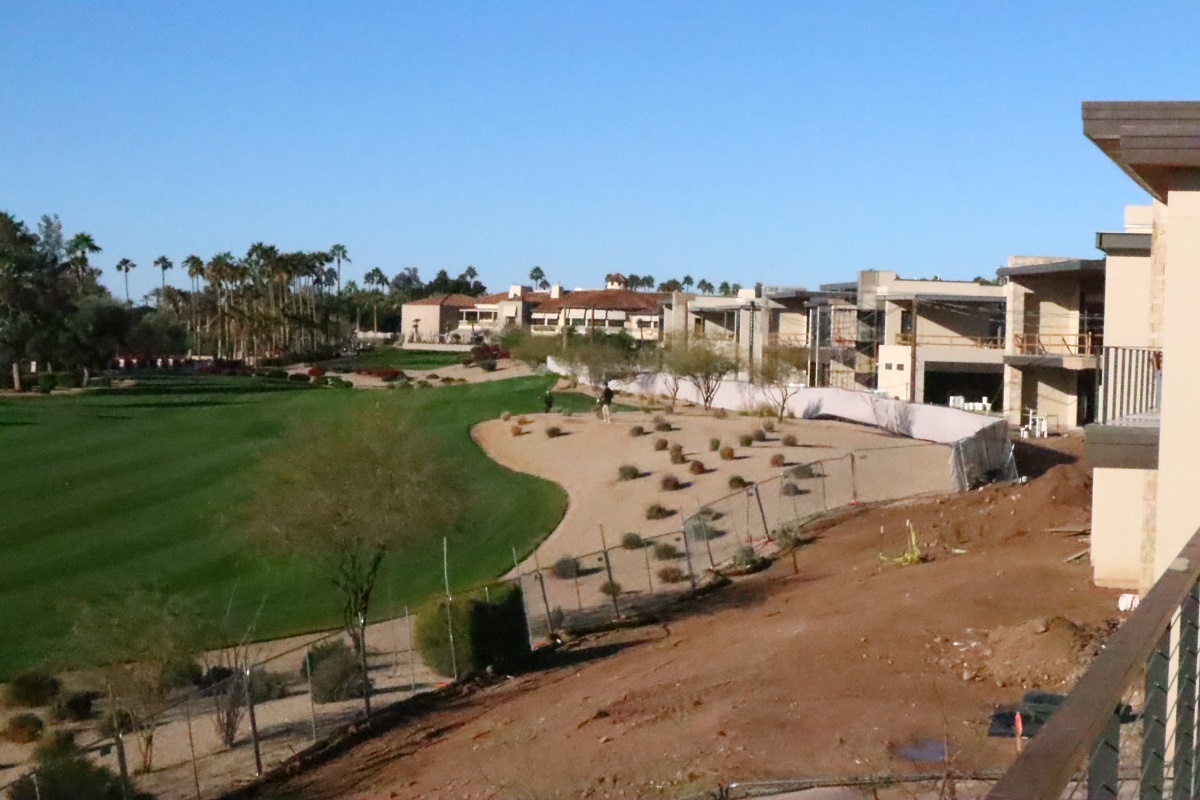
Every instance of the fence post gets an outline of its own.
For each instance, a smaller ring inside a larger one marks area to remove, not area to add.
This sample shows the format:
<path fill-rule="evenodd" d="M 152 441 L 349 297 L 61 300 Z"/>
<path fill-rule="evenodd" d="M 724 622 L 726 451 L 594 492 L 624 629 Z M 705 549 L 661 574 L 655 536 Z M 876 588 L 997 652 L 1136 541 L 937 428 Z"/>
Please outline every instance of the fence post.
<path fill-rule="evenodd" d="M 771 532 L 765 514 L 763 505 L 759 491 L 758 484 L 755 484 L 752 488 L 760 515 L 764 531 L 764 537 L 770 539 Z"/>
<path fill-rule="evenodd" d="M 1143 718 L 1143 740 L 1141 758 L 1141 799 L 1146 800 L 1161 800 L 1164 786 L 1165 734 L 1167 707 L 1167 689 L 1169 677 L 1169 661 L 1171 630 L 1169 626 L 1147 660 L 1145 683 L 1145 700 Z"/>
<path fill-rule="evenodd" d="M 682 535 L 685 550 L 686 560 L 688 567 L 689 576 L 691 588 L 694 593 L 697 587 L 693 565 L 690 546 L 688 541 L 689 537 L 685 526 Z"/>
<path fill-rule="evenodd" d="M 312 741 L 317 741 L 317 728 L 315 708 L 315 700 L 313 690 L 311 666 L 312 661 L 309 648 L 305 653 L 303 661 L 305 670 L 306 677 L 309 683 L 310 715 Z"/>
<path fill-rule="evenodd" d="M 409 611 L 409 607 L 405 604 L 405 624 L 408 640 L 408 657 L 410 669 L 410 692 L 415 693 L 415 660 L 414 658 L 415 644 Z"/>
<path fill-rule="evenodd" d="M 858 498 L 856 472 L 856 455 L 854 451 L 849 452 L 850 465 L 852 502 L 857 502 Z"/>
<path fill-rule="evenodd" d="M 252 681 L 252 670 L 248 663 L 243 665 L 245 698 L 247 705 L 249 722 L 255 762 L 256 775 L 261 776 L 263 771 L 258 733 L 256 720 L 255 707 L 253 700 L 251 685 Z"/>
<path fill-rule="evenodd" d="M 1194 797 L 1192 790 L 1194 770 L 1195 714 L 1197 699 L 1197 650 L 1200 621 L 1200 589 L 1194 584 L 1182 605 L 1180 613 L 1179 630 L 1176 710 L 1175 715 L 1174 786 L 1173 797 L 1180 799 Z"/>
<path fill-rule="evenodd" d="M 449 640 L 453 677 L 456 682 L 458 679 L 458 671 L 454 635 L 452 611 L 452 598 L 448 575 L 448 541 L 447 537 L 443 537 L 443 560 L 445 591 L 447 603 L 447 619 Z"/>
<path fill-rule="evenodd" d="M 614 591 L 617 585 L 613 577 L 610 559 L 602 524 L 600 527 L 600 533 L 602 545 L 602 552 L 605 566 L 609 589 Z M 620 616 L 620 611 L 617 597 L 615 591 L 610 596 L 614 609 L 615 616 Z"/>
<path fill-rule="evenodd" d="M 117 756 L 119 773 L 122 787 L 122 797 L 127 800 L 128 796 L 129 776 L 126 756 L 121 729 L 122 725 L 115 700 L 115 695 L 110 681 L 108 687 L 110 706 L 110 714 L 113 720 L 114 740 Z"/>
<path fill-rule="evenodd" d="M 654 591 L 649 551 L 651 549 L 649 544 L 647 543 L 643 545 L 643 549 L 648 585 L 648 590 L 651 595 L 653 595 Z"/>
<path fill-rule="evenodd" d="M 196 800 L 201 800 L 201 794 L 194 742 L 192 725 L 191 704 L 191 697 L 189 696 L 185 703 L 185 708 L 188 736 L 188 741 L 191 758 Z"/>
<path fill-rule="evenodd" d="M 1089 761 L 1087 771 L 1087 800 L 1117 800 L 1119 784 L 1120 705 L 1114 709 Z"/>
<path fill-rule="evenodd" d="M 359 627 L 359 643 L 360 659 L 363 681 L 363 698 L 364 702 L 365 718 L 369 721 L 371 717 L 370 688 L 369 672 L 367 658 L 366 626 L 365 615 L 360 612 L 358 617 Z"/>
<path fill-rule="evenodd" d="M 534 638 L 529 602 L 527 601 L 524 583 L 524 574 L 521 570 L 515 549 L 515 547 L 511 547 L 514 564 L 514 570 L 517 575 L 518 588 L 520 588 L 523 607 L 525 614 L 525 618 L 527 631 L 527 635 L 531 649 L 533 648 Z"/>
<path fill-rule="evenodd" d="M 535 548 L 534 554 L 536 573 L 547 617 L 548 628 L 551 636 L 555 633 L 555 627 L 548 603 L 548 596 L 545 587 L 544 575 L 540 563 L 540 559 Z"/>

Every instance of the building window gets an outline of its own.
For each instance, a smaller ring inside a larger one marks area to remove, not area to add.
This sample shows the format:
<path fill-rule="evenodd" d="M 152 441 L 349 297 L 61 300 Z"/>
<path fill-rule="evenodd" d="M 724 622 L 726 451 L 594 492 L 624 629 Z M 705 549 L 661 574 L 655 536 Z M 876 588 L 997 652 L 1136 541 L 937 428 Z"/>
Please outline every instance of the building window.
<path fill-rule="evenodd" d="M 885 363 L 884 366 L 885 370 L 892 370 L 894 366 L 890 363 Z"/>
<path fill-rule="evenodd" d="M 899 371 L 903 371 L 905 367 L 903 363 L 897 363 L 895 368 Z"/>

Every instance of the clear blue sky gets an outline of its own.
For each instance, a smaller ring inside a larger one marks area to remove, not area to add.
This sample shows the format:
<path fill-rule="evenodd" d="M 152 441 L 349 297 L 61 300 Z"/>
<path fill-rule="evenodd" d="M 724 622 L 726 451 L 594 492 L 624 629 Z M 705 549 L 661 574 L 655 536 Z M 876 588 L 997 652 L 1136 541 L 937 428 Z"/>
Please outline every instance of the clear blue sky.
<path fill-rule="evenodd" d="M 353 257 L 350 275 L 417 265 L 424 277 L 473 264 L 492 288 L 524 276 L 535 263 L 567 286 L 596 284 L 606 271 L 807 285 L 851 278 L 861 267 L 968 278 L 993 271 L 1009 253 L 1091 255 L 1094 230 L 1119 228 L 1123 204 L 1145 199 L 1079 132 L 1083 99 L 1193 99 L 1200 95 L 1200 4 L 1118 2 L 547 2 L 329 2 L 62 3 L 0 0 L 0 207 L 35 225 L 42 212 L 59 212 L 69 233 L 86 229 L 101 243 L 108 285 L 119 286 L 111 265 L 124 256 L 139 264 L 130 281 L 138 294 L 157 284 L 153 257 L 236 252 L 261 239 L 287 249 L 318 249 L 341 241 Z"/>

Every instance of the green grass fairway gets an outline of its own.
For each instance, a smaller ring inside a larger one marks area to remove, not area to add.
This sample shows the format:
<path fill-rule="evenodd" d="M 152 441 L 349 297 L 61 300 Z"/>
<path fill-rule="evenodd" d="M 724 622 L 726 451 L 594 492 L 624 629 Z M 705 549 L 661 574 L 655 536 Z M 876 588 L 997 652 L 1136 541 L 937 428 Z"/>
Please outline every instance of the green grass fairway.
<path fill-rule="evenodd" d="M 450 351 L 422 350 L 408 350 L 388 345 L 383 345 L 354 356 L 350 356 L 319 362 L 327 369 L 347 369 L 352 370 L 390 367 L 419 370 L 434 369 L 450 365 L 458 364 L 465 353 Z"/>
<path fill-rule="evenodd" d="M 284 430 L 315 418 L 346 413 L 355 405 L 379 401 L 380 392 L 301 388 L 255 378 L 164 379 L 148 380 L 135 387 L 71 397 L 28 397 L 0 400 L 0 678 L 39 662 L 64 641 L 76 603 L 101 592 L 151 582 L 192 597 L 206 617 L 220 619 L 232 593 L 235 619 L 248 622 L 262 605 L 257 637 L 269 638 L 339 625 L 339 598 L 326 577 L 294 559 L 266 554 L 252 546 L 228 519 L 253 491 L 253 467 L 271 454 Z M 517 414 L 538 411 L 550 378 L 534 377 L 404 392 L 400 403 L 463 464 L 470 503 L 450 536 L 451 582 L 459 588 L 488 581 L 512 566 L 511 547 L 523 555 L 554 528 L 566 509 L 566 494 L 554 484 L 506 470 L 488 459 L 469 438 L 469 426 L 507 410 Z M 441 588 L 441 535 L 387 559 L 374 606 L 379 617 Z M 555 402 L 581 410 L 594 402 L 583 395 L 559 394 Z"/>

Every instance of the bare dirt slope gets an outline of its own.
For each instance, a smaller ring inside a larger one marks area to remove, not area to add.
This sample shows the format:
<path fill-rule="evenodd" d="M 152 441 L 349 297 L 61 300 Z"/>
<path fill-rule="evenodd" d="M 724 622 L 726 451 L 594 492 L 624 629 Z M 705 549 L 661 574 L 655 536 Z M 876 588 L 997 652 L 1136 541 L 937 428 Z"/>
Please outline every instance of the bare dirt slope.
<path fill-rule="evenodd" d="M 1083 546 L 1078 537 L 1047 529 L 1085 526 L 1089 518 L 1090 476 L 1078 466 L 1058 464 L 1025 486 L 997 486 L 951 497 L 859 511 L 823 525 L 816 541 L 799 551 L 797 575 L 788 559 L 684 609 L 661 625 L 590 637 L 554 654 L 551 667 L 480 691 L 360 745 L 344 757 L 263 792 L 269 798 L 498 798 L 677 797 L 732 780 L 930 769 L 897 756 L 895 747 L 924 739 L 949 739 L 958 769 L 1002 766 L 1012 760 L 1013 743 L 984 736 L 993 705 L 1018 700 L 1024 688 L 1063 689 L 1075 678 L 1116 616 L 1115 594 L 1092 587 L 1088 560 L 1063 561 Z M 903 568 L 880 560 L 880 550 L 900 551 L 907 519 L 916 530 L 929 562 Z"/>

